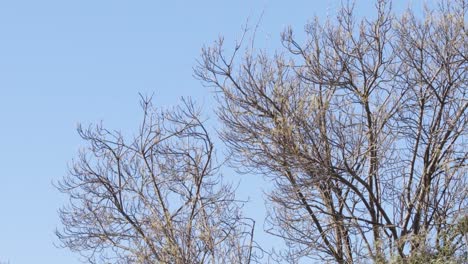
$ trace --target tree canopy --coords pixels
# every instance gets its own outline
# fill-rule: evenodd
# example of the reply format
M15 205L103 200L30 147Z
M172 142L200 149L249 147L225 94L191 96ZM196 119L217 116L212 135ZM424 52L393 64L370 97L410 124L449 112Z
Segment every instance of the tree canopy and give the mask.
M409 9L400 16L391 10L391 1L379 0L375 2L375 17L357 18L352 3L345 2L335 18L324 21L315 19L305 26L305 41L299 42L290 27L281 34L284 49L273 53L259 50L246 43L248 30L232 51L226 51L222 37L210 47L204 48L195 75L207 86L213 87L218 102L216 111L222 126L220 137L229 150L230 164L238 170L265 176L274 182L274 188L266 195L271 208L266 219L266 231L284 241L287 247L282 251L268 252L256 245L253 236L254 223L241 214L241 206L235 198L233 189L223 184L213 159L213 144L193 103L187 101L174 112L164 113L153 110L148 100L143 100L144 120L135 139L129 142L101 127L79 130L81 137L90 143L90 148L81 154L69 174L57 187L71 196L71 204L60 212L64 230L57 233L65 246L88 255L90 261L109 261L117 263L231 263L276 262L297 263L311 260L336 263L381 263L464 262L467 256L467 142L467 32L465 24L466 0L440 1L436 7L427 7L422 16Z

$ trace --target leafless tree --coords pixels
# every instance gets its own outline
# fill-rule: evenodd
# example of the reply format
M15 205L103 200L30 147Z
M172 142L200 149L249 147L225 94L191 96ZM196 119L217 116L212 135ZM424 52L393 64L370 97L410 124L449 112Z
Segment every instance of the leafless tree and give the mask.
M70 203L59 212L63 227L57 234L64 246L83 255L91 263L252 263L254 222L241 216L239 202L235 200L233 188L222 182L215 160L212 141L200 117L199 111L191 101L185 100L184 106L168 111L159 111L152 106L150 98L142 99L144 118L134 140L126 140L121 133L107 130L100 125L78 130L80 135L90 146L81 152L65 178L57 184L58 189L70 196Z
M440 256L460 256L466 248L463 236L456 228L458 221L467 215L466 153L467 117L467 33L465 23L466 1L441 1L437 7L426 8L421 18L411 10L400 16L391 11L391 1L378 0L374 18L356 18L353 4L344 3L336 18L322 23L317 18L305 27L306 41L300 44L289 28L281 35L285 51L274 53L255 50L239 41L231 53L225 53L222 38L212 46L204 49L196 74L206 85L215 87L219 106L217 113L224 126L221 136L230 148L235 159L234 166L240 170L261 173L273 180L276 186L268 196L273 206L268 218L269 232L283 238L289 247L284 257L292 263L309 258L342 263L384 262L398 259L404 262L419 254L429 253Z

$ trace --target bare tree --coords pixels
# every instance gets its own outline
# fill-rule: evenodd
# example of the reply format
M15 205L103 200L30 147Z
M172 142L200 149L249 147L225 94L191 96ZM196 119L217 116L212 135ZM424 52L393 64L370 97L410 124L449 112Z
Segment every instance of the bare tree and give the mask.
M239 202L235 200L233 189L222 182L214 158L213 144L199 116L199 111L191 101L184 101L184 107L179 107L170 111L160 111L152 107L150 99L142 99L144 118L136 137L132 140L126 140L121 133L107 130L100 125L86 129L78 128L79 135L90 144L88 148L82 151L74 162L69 174L56 186L70 197L70 204L59 211L63 227L57 234L64 246L83 255L91 263L252 263L254 222L241 216Z
M383 262L399 259L404 262L417 255L429 253L440 257L461 256L466 247L462 233L455 231L458 221L467 215L466 159L467 109L467 33L465 23L466 1L441 1L438 7L426 10L420 19L410 9L402 16L393 15L389 1L378 0L374 19L356 19L353 4L344 4L335 19L321 23L317 18L305 27L306 41L302 44L297 41L290 28L282 34L282 42L286 50L273 55L247 47L244 54L241 40L235 47L233 53L225 53L222 39L204 50L195 74L207 85L215 87L219 103L218 114L224 126L222 136L236 159L233 165L240 170L253 171L266 175L274 181L275 189L268 195L273 207L268 217L269 232L283 238L289 247L284 257L293 263L305 258L342 263Z

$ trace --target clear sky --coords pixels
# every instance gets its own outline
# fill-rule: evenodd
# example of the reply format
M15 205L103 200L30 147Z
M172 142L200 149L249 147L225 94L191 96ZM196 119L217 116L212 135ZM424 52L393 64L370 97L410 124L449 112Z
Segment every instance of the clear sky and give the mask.
M224 35L228 44L238 38L248 17L255 22L264 10L262 22L257 35L257 43L260 48L275 49L280 47L279 34L289 24L300 34L305 23L315 15L332 15L339 2L338 0L304 1L245 0L227 1L180 1L40 0L0 0L0 261L8 261L12 264L45 263L49 264L78 263L78 256L65 249L56 248L53 244L58 242L53 232L60 225L56 211L67 199L55 190L51 183L66 174L68 164L83 144L75 130L78 123L87 124L103 120L105 126L131 132L137 125L141 115L138 103L138 93L154 94L154 104L161 106L174 105L180 96L192 96L203 104L208 116L214 121L212 93L191 76L203 45L208 45L220 35ZM261 200L262 179L253 175L239 177L226 170L224 174L242 182L238 191L241 198L249 196L254 202L246 208L246 214L260 220L264 217L264 206ZM271 241L263 232L259 223L259 241ZM368 13L372 5L362 4L361 11Z

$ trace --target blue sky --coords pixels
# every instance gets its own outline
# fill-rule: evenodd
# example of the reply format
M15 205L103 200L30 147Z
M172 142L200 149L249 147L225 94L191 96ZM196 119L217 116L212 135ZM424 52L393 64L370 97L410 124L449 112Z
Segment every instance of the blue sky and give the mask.
M55 1L0 0L0 248L0 261L8 261L12 264L47 263L78 263L78 256L65 249L58 249L52 244L58 242L53 232L59 226L57 210L67 199L55 190L51 183L66 174L68 164L83 143L77 135L75 130L78 123L87 124L103 120L105 126L131 132L137 125L141 115L138 103L139 93L148 94L154 93L154 104L165 107L176 104L180 96L191 96L204 105L206 113L212 113L213 101L209 90L192 77L192 71L203 45L208 45L220 35L226 36L226 43L233 43L242 31L242 26L249 17L254 21L264 12L256 43L261 48L272 50L280 47L279 34L289 24L300 34L305 23L315 15L323 16L333 13L339 0L305 1L242 0L238 1L98 1L85 0ZM246 215L263 220L264 206L261 197L262 178L251 175L240 177L227 170L223 174L235 180L243 180L238 192L241 198L251 197L254 202L246 208ZM364 15L371 10L364 0L359 9ZM261 224L259 224L259 240L271 240L261 233Z

